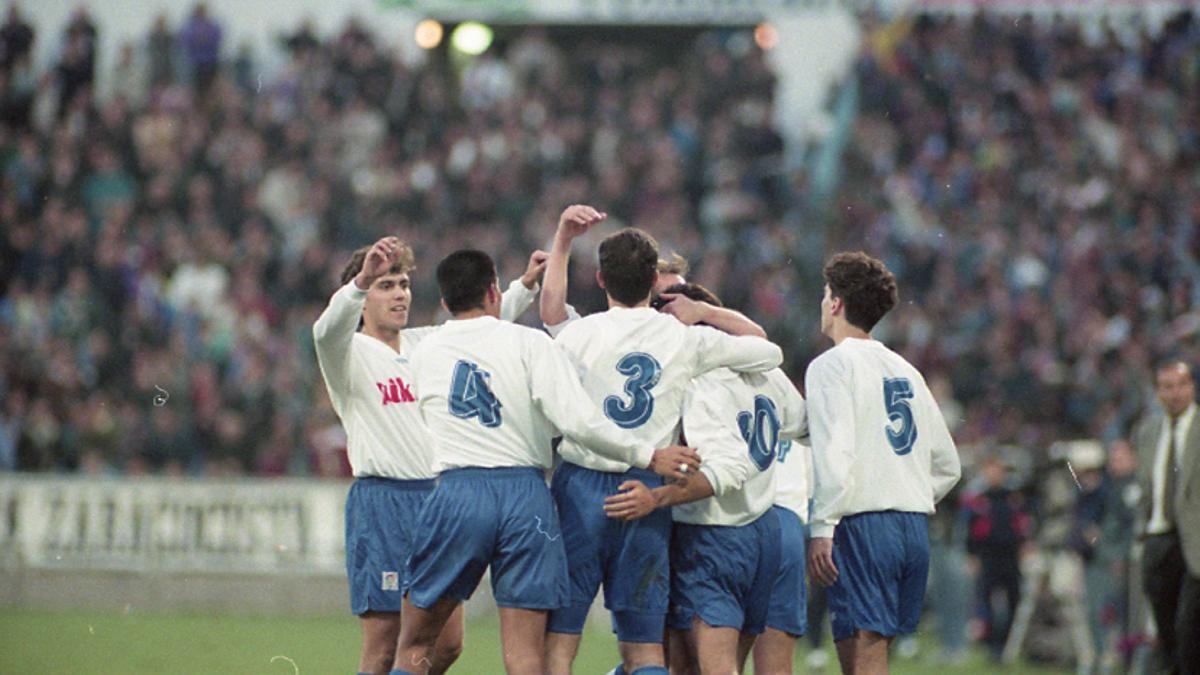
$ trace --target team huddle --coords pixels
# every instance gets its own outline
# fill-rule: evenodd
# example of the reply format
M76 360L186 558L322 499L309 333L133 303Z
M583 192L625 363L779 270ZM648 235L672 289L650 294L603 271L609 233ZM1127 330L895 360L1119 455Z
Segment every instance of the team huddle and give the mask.
M550 253L535 252L524 275L501 292L492 258L477 250L459 250L442 259L435 272L443 306L452 318L439 327L408 328L413 252L395 237L356 251L314 332L318 360L335 410L345 426L354 477L346 506L346 551L352 611L362 619L361 673L443 673L464 648L463 606L488 570L500 620L504 665L509 674L570 674L588 612L601 587L619 645L618 674L736 673L753 653L755 673L791 673L796 638L805 633L805 572L828 589L832 628L844 672L886 672L889 640L917 628L928 569L927 515L960 477L959 457L937 406L918 371L869 335L872 328L896 303L896 281L881 262L859 252L834 255L826 265L820 328L836 345L807 366L806 401L781 369L783 353L755 323L684 277L684 265L661 261L655 239L637 229L622 229L601 241L597 281L608 297L609 310L583 318L566 302L569 257L574 239L607 216L580 204L563 211ZM513 323L537 299L545 332Z

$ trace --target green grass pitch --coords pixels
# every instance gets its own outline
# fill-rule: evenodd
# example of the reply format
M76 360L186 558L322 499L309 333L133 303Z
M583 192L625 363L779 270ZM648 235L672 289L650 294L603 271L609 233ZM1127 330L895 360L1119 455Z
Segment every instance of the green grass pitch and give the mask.
M40 673L101 675L114 674L292 675L297 671L303 675L349 674L356 671L359 636L356 620L349 615L315 618L261 617L97 611L54 612L0 608L0 674ZM468 675L503 674L497 619L490 617L468 623L465 652L450 672ZM975 651L965 665L953 668L935 663L928 653L934 650L925 645L914 660L893 659L892 673L901 675L922 673L977 674L1000 672L1018 674L1070 672L1025 666L1003 669L989 664ZM581 675L602 675L616 664L615 638L600 625L588 626L575 671ZM804 673L803 657L806 647L799 648L796 673Z

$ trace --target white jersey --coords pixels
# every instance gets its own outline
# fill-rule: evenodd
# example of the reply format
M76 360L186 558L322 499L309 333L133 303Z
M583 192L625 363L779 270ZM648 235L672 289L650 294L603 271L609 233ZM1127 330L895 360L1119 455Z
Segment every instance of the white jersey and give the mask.
M876 340L847 338L811 362L806 376L815 483L811 537L831 538L836 524L846 515L887 510L932 514L935 504L956 484L962 471L955 446L939 408L920 373L908 362Z
M655 447L612 425L588 397L567 357L544 332L484 317L448 321L439 331L424 340L414 354L416 387L421 410L433 440L436 472L459 467L496 467L529 466L549 469L552 464L551 438L560 433L610 457L642 467L648 466Z
M693 377L723 366L742 371L761 372L777 367L783 359L779 346L759 337L735 337L706 326L687 326L674 317L647 307L634 308L614 307L606 311L573 321L561 331L555 341L571 359L588 394L612 424L630 431L641 441L659 448L677 443L684 393ZM558 450L564 460L594 470L619 473L630 469L628 464L598 456L587 444L565 437Z
M795 512L803 524L809 522L809 501L812 496L813 477L812 450L807 437L801 439L781 441L779 453L775 468L775 504Z
M805 402L791 381L777 368L766 373L744 374L721 368L697 377L688 388L683 415L684 436L688 444L696 449L702 460L700 471L713 487L714 496L672 508L674 521L700 525L740 526L751 523L769 510L776 501L776 475L781 443L807 433Z
M314 341L319 364L332 404L346 431L348 459L354 476L375 476L400 479L427 479L434 476L431 447L413 388L414 378L410 358L419 343L438 327L406 328L400 332L400 353L382 341L357 331L362 315L366 294L352 281L336 292L313 327ZM532 302L538 289L529 290L517 279L504 294L502 315L510 319L519 316Z

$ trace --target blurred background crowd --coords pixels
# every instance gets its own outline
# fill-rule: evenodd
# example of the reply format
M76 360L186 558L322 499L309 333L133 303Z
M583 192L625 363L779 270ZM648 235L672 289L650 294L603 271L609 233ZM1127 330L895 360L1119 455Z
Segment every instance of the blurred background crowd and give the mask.
M749 30L511 28L482 56L465 62L441 51L414 62L359 22L325 35L307 25L254 48L224 44L225 21L199 5L180 26L161 19L144 39L123 45L108 77L97 78L97 26L82 8L58 34L37 34L12 7L0 31L0 470L128 474L346 476L343 436L317 374L310 332L350 251L388 233L409 240L417 255L413 323L439 321L432 268L442 255L467 244L493 253L505 282L520 273L530 250L546 246L563 205L595 203L617 224L643 227L692 264L692 277L761 323L784 348L795 379L824 345L816 331L820 258L838 248L862 248L884 258L899 277L902 304L877 334L926 373L970 465L962 487L935 523L934 590L948 659L961 648L971 592L964 570L975 572L983 598L1022 596L1016 561L1036 541L1074 555L1087 582L1104 585L1125 574L1133 532L1130 487L1136 459L1126 439L1135 420L1154 408L1152 363L1166 355L1200 358L1200 20L1183 13L1158 33L1086 35L1073 21L921 15L890 21L863 15L865 38L848 86L856 95L835 193L817 195L807 166L784 161L784 139L773 125L775 76ZM1094 631L1127 631L1128 597L1119 586L1085 608ZM585 313L603 308L590 254L575 256L571 301ZM991 601L977 603L975 631L1000 651L1009 620L992 621ZM38 69L29 55L35 41L59 41L57 62ZM267 50L286 63L266 78L258 63ZM1057 441L1098 439L1075 454ZM805 250L817 230L826 250Z

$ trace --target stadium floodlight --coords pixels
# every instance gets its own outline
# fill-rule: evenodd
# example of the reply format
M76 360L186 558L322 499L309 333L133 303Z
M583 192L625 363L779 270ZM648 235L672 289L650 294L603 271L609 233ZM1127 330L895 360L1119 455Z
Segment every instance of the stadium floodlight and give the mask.
M493 32L490 27L481 23L471 21L462 23L455 28L451 34L450 43L455 50L471 56L477 56L485 52L491 44L493 39Z
M414 36L416 44L422 49L431 50L435 48L441 43L444 36L444 29L441 23L433 19L425 19L418 23L416 27Z
M778 32L772 24L763 22L756 26L754 30L754 38L755 42L759 48L765 51L773 49L778 43Z

